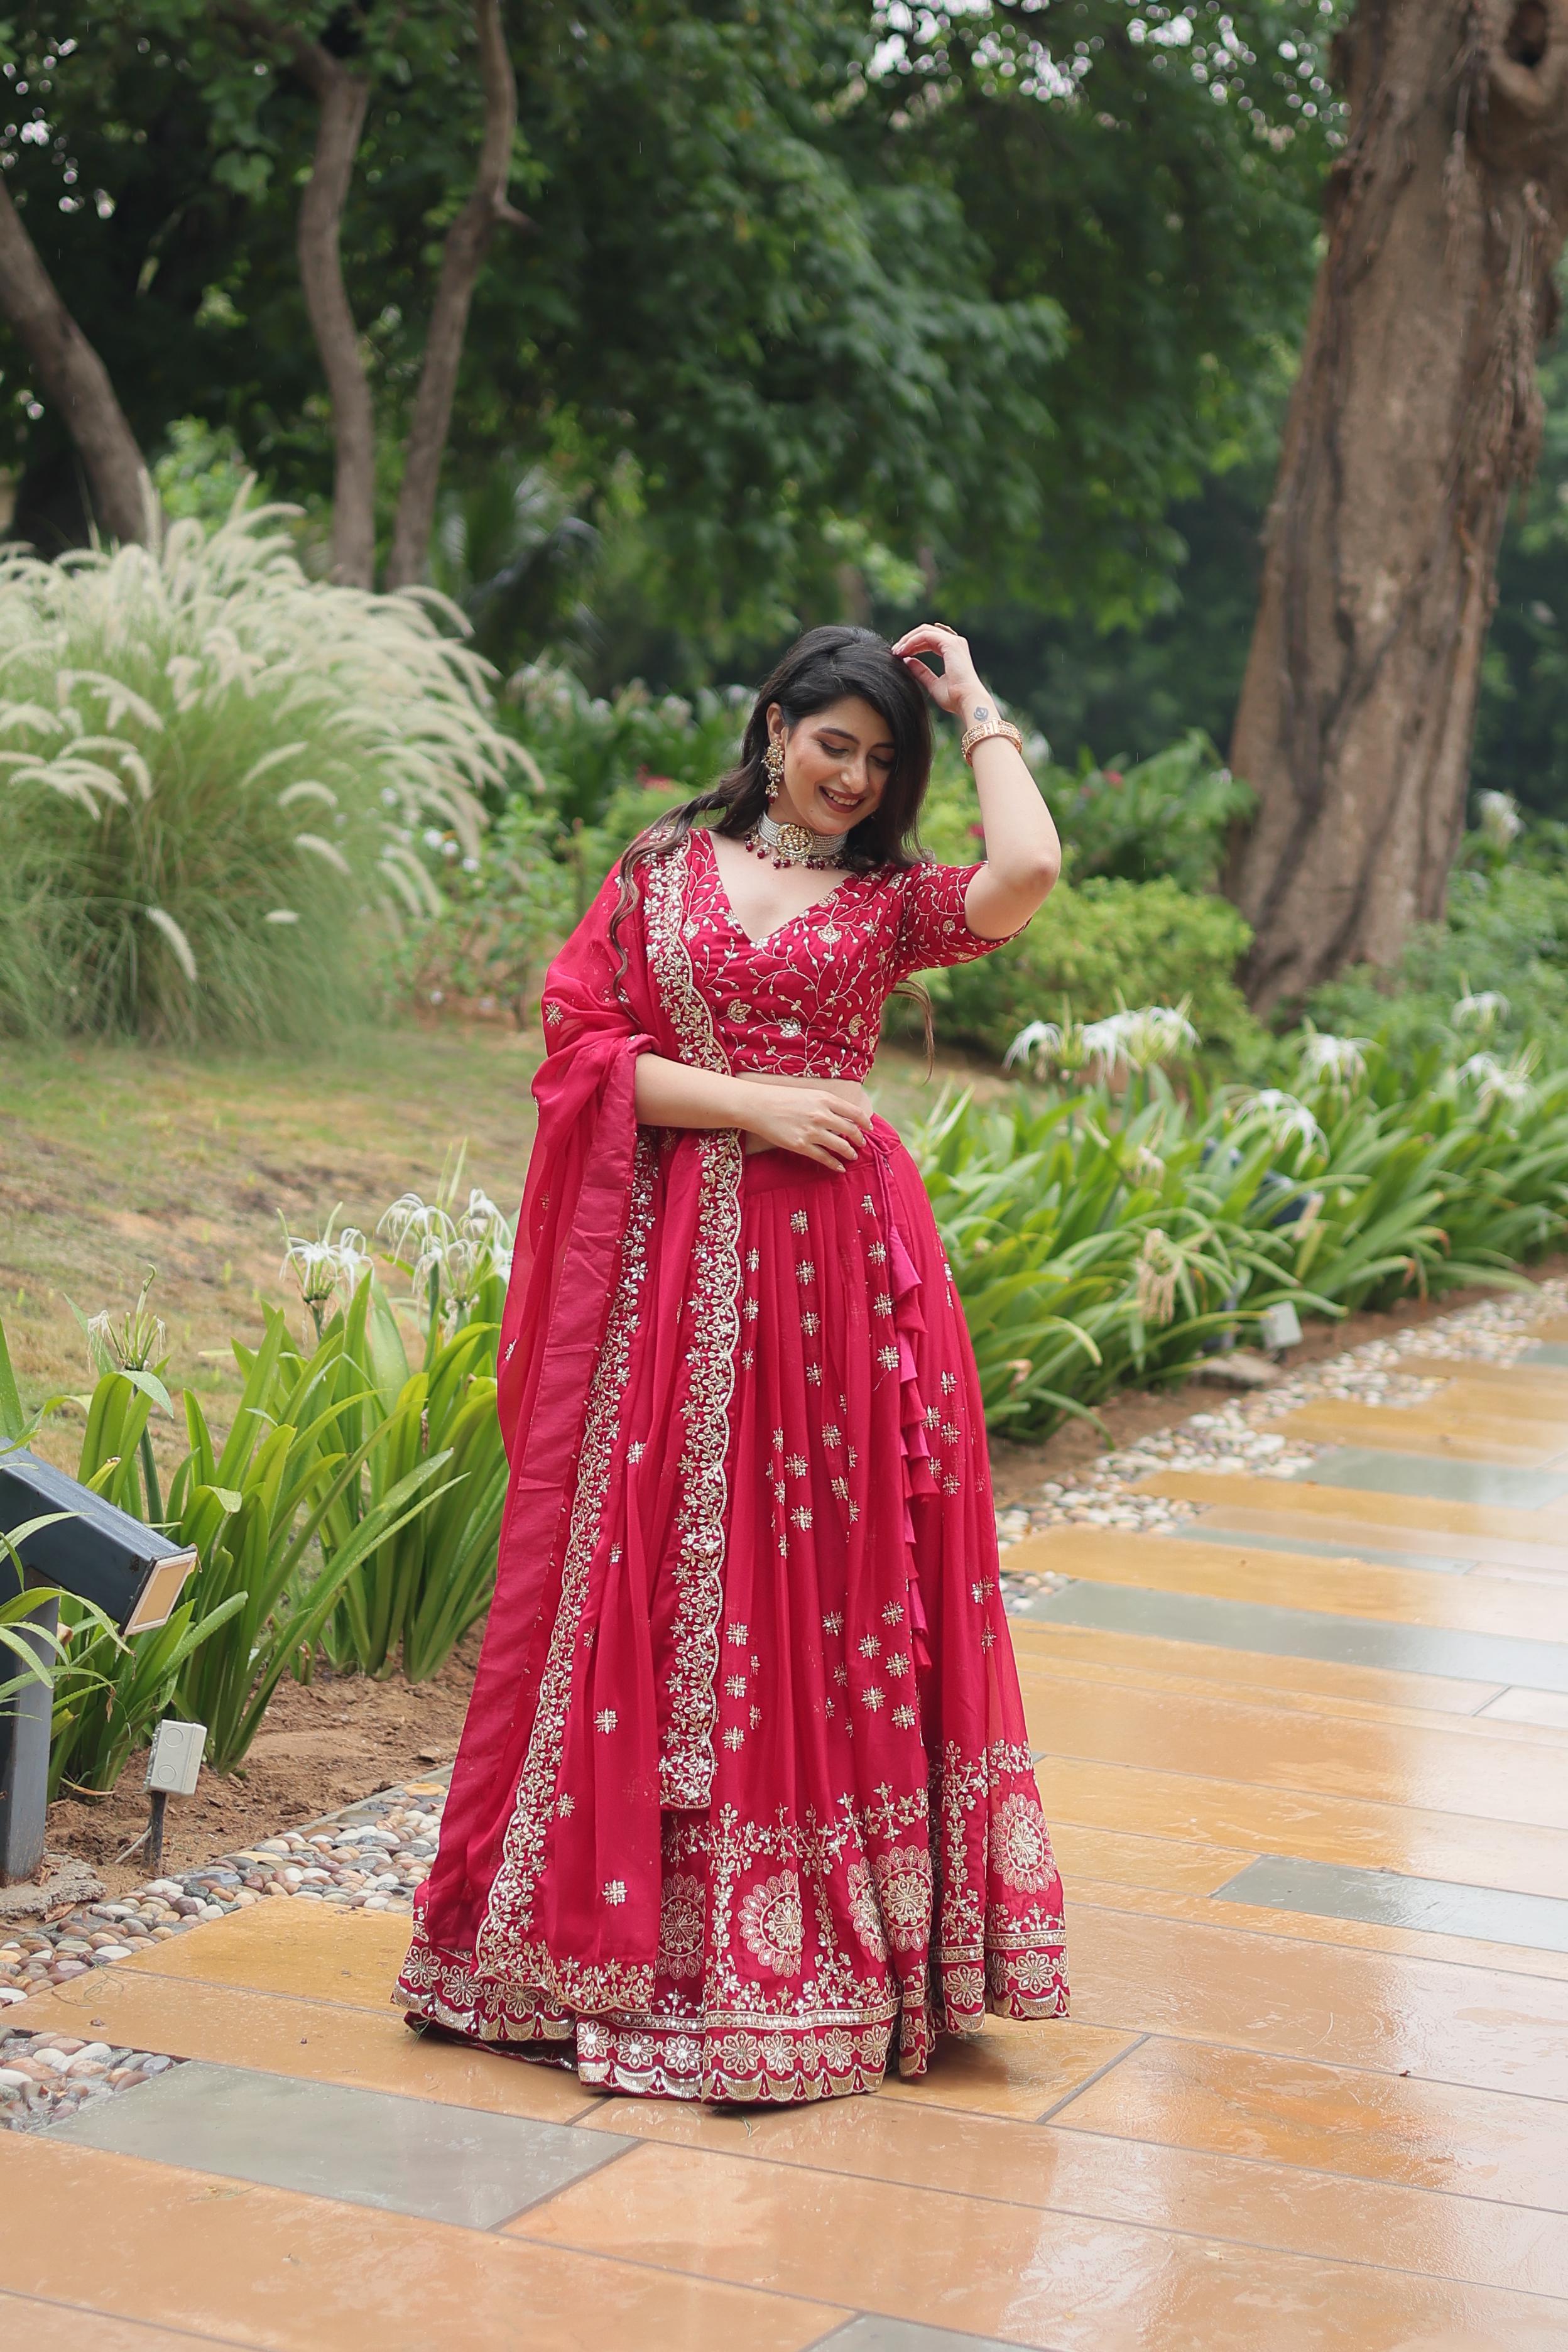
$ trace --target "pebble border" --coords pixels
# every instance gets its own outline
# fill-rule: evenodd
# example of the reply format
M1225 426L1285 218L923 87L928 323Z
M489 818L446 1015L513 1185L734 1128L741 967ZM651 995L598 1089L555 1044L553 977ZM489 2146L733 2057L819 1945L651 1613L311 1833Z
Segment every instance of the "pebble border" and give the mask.
M1511 1365L1533 1344L1533 1326L1568 1312L1568 1280L1553 1279L1524 1292L1497 1294L1447 1317L1364 1343L1339 1357L1287 1372L1275 1385L1223 1401L1104 1456L1071 1481L1046 1481L1037 1504L1013 1507L997 1514L1005 1593L1016 1604L1032 1594L1060 1589L1072 1580L1046 1571L1023 1572L1006 1568L1007 1550L1026 1537L1063 1525L1109 1526L1160 1533L1199 1516L1203 1504L1141 1492L1138 1482L1154 1472L1197 1469L1211 1474L1293 1478L1333 1448L1290 1439L1270 1424L1310 1402L1358 1400L1385 1407L1410 1407L1434 1393L1451 1374L1433 1368L1471 1361Z

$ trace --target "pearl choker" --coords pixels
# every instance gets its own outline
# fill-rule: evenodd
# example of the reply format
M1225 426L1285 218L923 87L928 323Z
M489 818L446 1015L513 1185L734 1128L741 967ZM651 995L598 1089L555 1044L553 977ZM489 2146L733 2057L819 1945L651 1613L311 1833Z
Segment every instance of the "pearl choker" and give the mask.
M764 811L746 837L744 845L761 858L782 869L788 866L840 867L844 862L845 841L843 836L817 835L800 823L779 824Z

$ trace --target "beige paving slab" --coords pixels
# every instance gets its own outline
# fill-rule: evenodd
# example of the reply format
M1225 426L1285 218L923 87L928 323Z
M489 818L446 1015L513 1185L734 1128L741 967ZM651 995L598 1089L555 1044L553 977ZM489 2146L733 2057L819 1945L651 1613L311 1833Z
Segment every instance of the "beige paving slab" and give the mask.
M52 2031L107 2039L112 2044L550 2122L568 2122L587 2111L595 2100L570 2072L502 2056L492 2051L409 2031L386 1999L375 2011L150 1974L121 1963L70 1980L4 2012L11 2031Z
M499 2349L526 2344L529 2352L603 2352L607 2343L666 2352L801 2351L825 2336L841 2315L805 2296L761 2293L676 2272L236 2181L25 2134L0 2134L0 2287L45 2301L274 2352L442 2352L448 2345Z
M740 2117L673 2103L616 2099L597 2118L597 2128L701 2151L1266 2247L1349 2263L1366 2263L1528 2294L1568 2295L1568 2215L1346 2177L1176 2146L1131 2145L1121 2137L905 2107L885 2095Z
M1553 1540L1548 1531L1530 1541L1507 1535L1369 1521L1353 1515L1343 1517L1290 1507L1290 1497L1300 1490L1290 1482L1279 1481L1258 1493L1260 1482L1244 1482L1258 1499L1249 1504L1216 1501L1205 1504L1195 1529L1266 1536L1277 1542L1293 1537L1306 1539L1303 1548L1324 1543L1341 1545L1352 1552L1372 1556L1395 1549L1409 1555L1409 1566L1419 1567L1424 1558L1447 1561L1458 1557L1493 1568L1555 1576L1568 1575L1568 1538Z
M251 1991L300 1996L342 2006L385 2010L409 1942L410 1924L405 1914L353 1912L293 1898L277 1898L202 1925L115 1966L142 1973L241 1987Z
M1129 1530L1068 1525L1018 1542L1008 1554L1008 1567L1054 1572L1085 1580L1321 1612L1338 1615L1562 1643L1568 1643L1568 1592L1526 1588L1478 1569L1464 1576L1436 1576L1428 1571L1279 1550L1164 1538Z
M1526 1894L1568 1896L1568 1845L1563 1831L1459 1817L1423 1808L1336 1797L1051 1754L1047 1743L1038 1775L1048 1821L1379 1869Z
M1554 1465L1568 1446L1568 1430L1557 1422L1518 1420L1500 1412L1462 1412L1458 1404L1435 1399L1430 1406L1373 1407L1359 1402L1321 1398L1281 1417L1275 1426L1288 1438L1312 1444L1366 1446L1398 1453L1522 1469L1542 1468Z
M1065 1873L1073 1910L1082 1904L1165 1918L1176 1918L1315 1944L1336 1944L1370 1952L1404 1956L1568 1982L1568 1954L1424 1929L1398 1927L1314 1913L1279 1910L1255 1904L1226 1901L1220 1893L1205 1895L1149 1883L1121 1881L1095 1874L1092 1837L1084 1840L1089 1858L1083 1869ZM1063 1832L1053 1832L1053 1842L1059 1851Z
M1266 2159L1287 2166L1568 2213L1568 2168L1563 2162L1564 2113L1560 2103L1226 2046L1151 2036L1141 2041L1121 2063L1056 2113L1054 2126L1130 2140Z
M1483 1730L1353 1721L1303 1715L1229 1694L1173 1694L1144 1686L1130 1689L1030 1674L1023 1685L1032 1739L1053 1754L1288 1790L1568 1832L1568 1769L1543 1769L1541 1750L1532 1740L1498 1740Z
M1027 1707L1048 1708L1054 1685L1063 1680L1132 1695L1145 1691L1169 1697L1204 1702L1218 1709L1261 1705L1313 1721L1342 1721L1444 1733L1451 1742L1507 1743L1536 1752L1567 1744L1554 1711L1538 1722L1527 1708L1514 1717L1501 1708L1506 1687L1498 1685L1478 1697L1476 1709L1466 1716L1419 1706L1376 1704L1357 1699L1276 1690L1264 1684L1225 1683L1132 1664L1111 1665L1074 1658L1054 1659L1045 1667L1031 1652L1018 1654L1020 1686ZM1521 1693L1520 1697L1557 1697L1559 1694Z
M1471 1715L1500 1695L1504 1686L1495 1682L1447 1677L1286 1655L1215 1648L1151 1635L1016 1618L1010 1623L1011 1639L1021 1670L1087 1662L1116 1673L1127 1666L1141 1674L1169 1674L1182 1682L1237 1688L1249 1696L1260 1692L1288 1696L1308 1703L1321 1699L1331 1711L1373 1707L1417 1708L1443 1714Z
M1259 2352L1262 2346L1400 2352L1447 2329L1513 2352L1561 2352L1568 2302L1281 2252L1206 2237L663 2145L646 2146L508 2226L518 2235L681 2265L708 2277L752 2280L793 2295L812 2280L817 2292L897 2317L1062 2352L1152 2352L1152 2347L1203 2347L1203 2352Z
M73 2307L0 2292L0 2342L26 2352L202 2352L202 2347L235 2340L117 2319Z
M1301 1515L1307 1524L1323 1518L1352 1521L1368 1528L1425 1529L1452 1536L1494 1536L1532 1545L1562 1539L1561 1521L1549 1512L1424 1496L1392 1495L1299 1480L1270 1479L1211 1472L1160 1471L1136 1481L1139 1491L1208 1504L1247 1507Z
M1079 2020L1121 2030L1228 2045L1468 2086L1568 2102L1568 1982L1306 1941L1189 1920L1163 1919L1156 1934L1142 1911L1110 1910L1079 1899L1068 1909L1075 2006Z

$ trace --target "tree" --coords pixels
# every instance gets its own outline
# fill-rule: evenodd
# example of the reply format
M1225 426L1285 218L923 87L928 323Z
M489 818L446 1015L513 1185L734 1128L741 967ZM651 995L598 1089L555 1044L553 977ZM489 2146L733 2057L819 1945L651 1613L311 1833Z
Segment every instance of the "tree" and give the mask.
M1512 493L1532 471L1542 434L1535 352L1558 317L1552 274L1568 226L1568 0L1360 0L1334 53L1349 110L1349 138L1328 179L1323 256L1270 510L1260 604L1233 740L1232 762L1259 795L1258 815L1234 855L1227 886L1257 933L1248 982L1257 1004L1295 998L1349 962L1393 963L1411 922L1438 917L1462 826L1473 727L1500 544Z
M32 361L38 383L66 418L87 472L98 520L108 535L126 541L144 538L154 509L149 478L137 441L123 414L104 364L63 303L5 187L0 182L0 305Z

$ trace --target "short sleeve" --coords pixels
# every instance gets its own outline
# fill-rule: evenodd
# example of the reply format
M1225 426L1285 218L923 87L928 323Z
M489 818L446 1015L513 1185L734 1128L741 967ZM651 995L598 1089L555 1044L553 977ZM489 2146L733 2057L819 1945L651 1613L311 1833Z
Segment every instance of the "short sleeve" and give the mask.
M896 878L901 906L897 959L900 976L969 962L1007 943L1007 940L984 937L970 929L964 911L968 885L980 869L979 863L963 867L925 863L902 870Z

